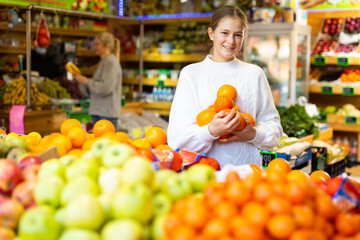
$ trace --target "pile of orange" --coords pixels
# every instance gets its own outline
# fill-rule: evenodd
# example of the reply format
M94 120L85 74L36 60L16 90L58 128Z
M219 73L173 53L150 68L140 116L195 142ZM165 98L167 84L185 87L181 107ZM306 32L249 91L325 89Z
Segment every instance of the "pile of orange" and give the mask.
M199 113L196 118L196 122L200 127L209 124L212 120L216 113L223 111L229 114L234 107L236 111L240 116L240 120L238 125L236 129L238 131L242 130L246 126L245 117L249 119L253 127L256 123L253 117L248 113L242 113L239 107L235 103L237 96L237 92L236 88L230 85L224 85L219 88L217 93L217 97L214 102L215 103ZM221 136L221 138L226 138L230 136L230 133L225 135Z
M87 151L91 149L92 144L99 138L108 138L113 140L117 142L130 144L132 141L126 133L122 132L115 132L115 127L110 121L106 120L101 120L96 123L93 128L93 132L94 133L90 134L82 128L82 124L76 119L68 119L61 123L60 132L55 132L42 138L35 141L33 136L30 136L30 134L24 138L31 146L31 153L36 155L41 153L52 147L56 147L60 157L66 155L74 155L80 157Z
M332 239L333 240L360 239L360 215L352 212L342 212L331 202L331 197L310 180L309 175L298 170L292 170L285 159L280 159L264 171L257 171L242 180L236 172L231 172L227 175L226 182L212 182L203 190L203 196L195 195L175 202L171 212L164 221L164 240L216 240L244 239L249 240L307 240L311 239L318 240ZM284 167L279 168L280 164Z
M159 127L153 126L146 130L145 135L143 139L136 139L130 144L132 145L138 149L151 149L149 148L168 150L172 150L167 144L167 133L163 129Z

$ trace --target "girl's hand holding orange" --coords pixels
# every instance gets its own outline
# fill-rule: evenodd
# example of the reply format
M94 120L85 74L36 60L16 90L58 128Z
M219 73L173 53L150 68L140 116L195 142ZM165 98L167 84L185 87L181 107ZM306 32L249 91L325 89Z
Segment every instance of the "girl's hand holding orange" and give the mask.
M232 133L233 135L226 139L220 139L221 142L228 142L237 141L244 142L249 141L255 138L257 132L256 130L251 123L251 121L246 117L245 116L246 127L239 131L233 131Z
M223 110L217 113L212 120L208 128L211 135L215 137L221 136L232 133L234 132L240 120L240 116L236 111L234 108L233 109Z

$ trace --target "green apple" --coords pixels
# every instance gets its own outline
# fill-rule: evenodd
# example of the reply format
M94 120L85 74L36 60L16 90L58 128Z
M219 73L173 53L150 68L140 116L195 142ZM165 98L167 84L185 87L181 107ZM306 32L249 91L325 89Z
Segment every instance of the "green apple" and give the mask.
M18 234L21 240L57 240L59 236L60 230L59 224L55 221L52 210L44 206L36 206L38 207L31 208L26 211L21 218L19 225Z
M121 168L131 157L135 156L136 152L135 152L134 148L128 145L119 143L115 143L111 145L106 149L102 158L103 165L106 167L119 167Z
M172 176L176 175L177 173L172 170L168 169L165 169L155 172L155 175L152 186L154 192L161 191L162 187L169 177Z
M143 157L139 156L135 156L135 157L130 158L124 165L122 169L123 171L122 178L122 182L126 184L130 184L143 183L149 186L151 186L154 176L154 170L152 165L150 161L147 159Z
M58 222L60 226L60 228L62 231L65 227L64 222L64 218L65 208L60 208L56 210L54 214L54 219L55 217L56 222Z
M64 179L65 173L65 167L61 161L58 159L54 158L46 161L41 165L38 175L38 179L40 180L49 176L56 175L63 179Z
M100 235L96 232L92 230L80 229L66 229L61 235L59 239L60 240L100 240Z
M187 178L195 192L202 192L203 189L211 182L215 181L215 172L214 168L206 164L196 164L192 166L186 171Z
M152 240L151 231L151 225L149 224L142 227L144 228L143 231L142 238L140 239L145 240Z
M121 177L122 171L118 168L114 168L116 167L112 168L111 168L103 170L100 171L100 175L98 181L102 193L110 194L114 194L120 187L121 183Z
M152 193L149 187L143 184L139 183L134 185L129 186L116 192L113 198L112 207L112 216L115 218L125 218L127 217L132 218L143 223L147 223L153 215Z
M43 178L39 180L34 189L34 197L37 204L42 205L48 205L52 207L57 208L60 204L60 196L64 186L64 184L63 179L58 176L55 175L51 176L46 177L48 178Z
M95 159L80 159L78 160L73 162L66 168L66 172L65 174L68 181L81 175L85 175L95 180L97 180L97 179L99 175L99 167Z
M110 145L114 143L115 142L111 140L106 138L101 138L94 143L91 148L91 151L95 157L100 158L102 157L105 152L105 151Z
M97 197L93 195L89 194L83 194L71 200L65 208L64 217L64 223L66 228L77 228L95 230L99 229L102 225L105 219L105 214L101 205Z
M132 219L126 218L124 219L114 220L107 223L106 223L101 232L101 239L104 240L141 240L143 235L143 226L138 222Z
M14 147L7 153L6 158L7 159L9 159L16 162L17 163L19 162L21 157L28 152L24 149L19 147Z
M172 200L170 196L169 195L165 193L159 192L154 195L153 200L154 210L154 214L155 216L165 214L171 211L172 204Z
M6 142L7 147L12 148L17 147L22 148L27 151L31 150L30 149L30 146L26 141L19 137L15 136L11 136L7 138L6 138L5 142Z
M62 156L59 160L61 161L59 162L62 162L65 167L69 166L71 163L77 161L79 158L73 155L64 155L66 156Z
M104 193L100 195L99 194L98 199L102 207L105 214L105 217L106 221L112 219L111 208L112 203L113 199L113 195L109 194L104 194Z
M60 197L61 205L64 206L72 199L83 194L89 194L98 195L99 193L99 189L97 183L91 178L87 176L80 176L74 179L73 179L67 183L64 187Z
M192 188L189 182L185 176L184 178L181 174L177 174L174 176L169 177L163 186L162 191L166 193L171 197L173 201L176 201L185 197L189 196L192 192Z
M95 156L92 152L91 150L90 150L86 152L82 155L82 159L85 159L92 158L99 159L96 157ZM102 162L97 162L100 163Z
M152 240L153 239L155 240L163 238L165 236L164 229L164 222L166 218L166 217L165 213L164 215L159 215L155 217L151 225Z

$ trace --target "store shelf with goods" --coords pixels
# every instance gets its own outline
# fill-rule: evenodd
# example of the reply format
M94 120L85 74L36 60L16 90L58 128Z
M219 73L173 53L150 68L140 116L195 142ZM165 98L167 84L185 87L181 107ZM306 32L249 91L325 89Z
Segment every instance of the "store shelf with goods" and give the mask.
M352 65L356 66L360 65L360 57L346 56L345 55L341 56L329 56L313 55L311 58L311 64L313 64L315 66L332 65L345 66Z
M360 142L360 123L356 124L337 123L328 123L331 128L333 128L334 131L345 132L356 133L357 137L357 142ZM360 157L360 147L358 147L358 149L357 154L358 152L357 158L359 161Z
M310 27L294 23L275 23L269 24L253 23L249 25L247 37L244 42L244 58L246 62L250 62L261 67L266 75L271 88L276 106L285 108L295 103L296 99L300 96L308 97L308 81L310 62Z
M169 78L164 80L160 80L157 78L143 78L143 80L142 84L145 86L155 86L159 85L159 81L162 81L162 85L165 87L176 87L177 83L177 80L173 80ZM123 84L135 85L139 85L139 78L123 78Z

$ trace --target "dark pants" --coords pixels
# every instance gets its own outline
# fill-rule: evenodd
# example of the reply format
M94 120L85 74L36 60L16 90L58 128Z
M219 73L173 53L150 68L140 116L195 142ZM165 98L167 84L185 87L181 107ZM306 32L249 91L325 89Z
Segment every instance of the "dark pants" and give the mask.
M108 120L113 123L113 124L115 128L116 131L117 127L117 120L119 119L115 118L111 118L99 116L90 116L92 117L92 121L95 126L95 124L96 122L103 119Z

